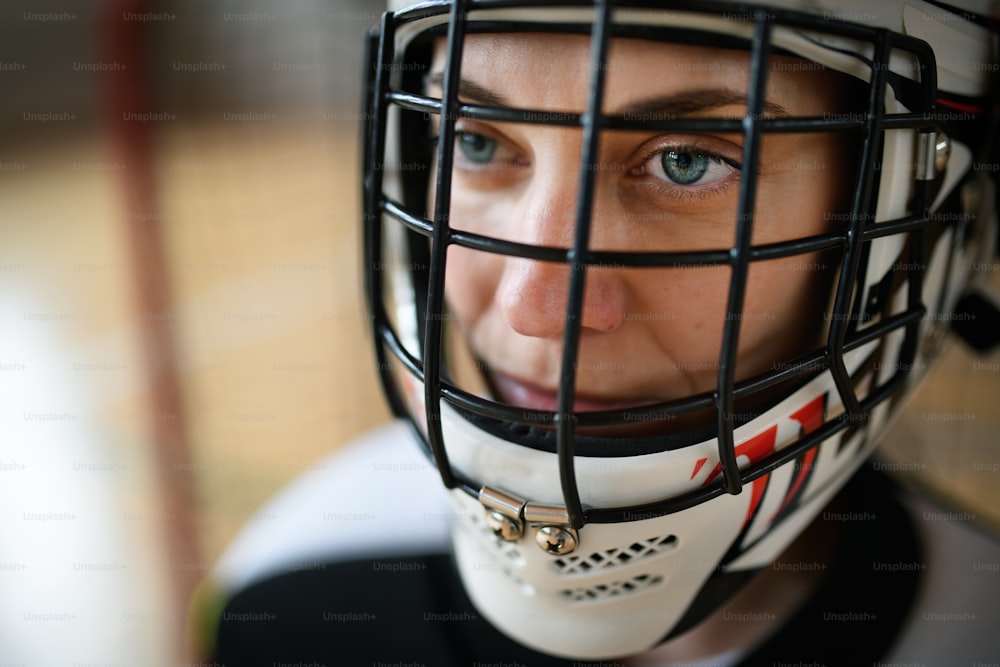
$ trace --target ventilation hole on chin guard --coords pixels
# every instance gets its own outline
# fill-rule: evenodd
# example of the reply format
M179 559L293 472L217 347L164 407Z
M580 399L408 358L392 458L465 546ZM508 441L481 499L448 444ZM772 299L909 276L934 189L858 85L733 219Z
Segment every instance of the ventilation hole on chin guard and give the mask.
M511 543L499 539L493 536L493 543L502 556L512 565L520 567L524 564L524 557L521 551Z
M573 589L567 589L560 591L561 597L566 601L575 603L599 601L631 594L654 587L663 581L663 577L645 574L627 580L598 585L591 587L584 587Z
M522 553L513 543L504 541L497 537L486 523L482 516L477 513L473 513L469 515L470 521L477 530L492 543L495 548L513 564L519 567L524 564L524 557Z
M624 547L615 548L586 555L578 555L559 558L552 561L559 573L565 575L577 575L589 572L593 570L606 570L667 552L676 547L678 540L675 535L668 535L643 540Z

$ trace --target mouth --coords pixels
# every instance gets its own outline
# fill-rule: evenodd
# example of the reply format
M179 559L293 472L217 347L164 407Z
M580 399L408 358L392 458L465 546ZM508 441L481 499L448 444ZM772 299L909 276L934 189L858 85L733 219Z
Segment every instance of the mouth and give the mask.
M547 388L494 371L490 378L497 399L503 402L520 408L553 412L558 411L558 395L556 390ZM577 393L573 402L573 411L579 413L629 409L654 404L656 400L648 399L612 399Z
M677 415L664 413L658 416L650 416L637 412L630 421L628 413L613 424L578 426L573 431L578 435L611 438L628 438L675 435L695 431L699 432L713 423L711 410L703 408L691 413ZM558 412L558 402L557 391L495 371L488 378L495 400L523 409L553 412ZM574 396L573 412L579 414L639 409L663 403L663 399L647 398L608 398L585 393ZM552 427L541 427L548 431Z

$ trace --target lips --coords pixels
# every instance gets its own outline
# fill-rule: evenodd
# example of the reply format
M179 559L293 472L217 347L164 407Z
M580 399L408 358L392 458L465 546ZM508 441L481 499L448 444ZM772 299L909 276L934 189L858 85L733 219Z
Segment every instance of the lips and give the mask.
M491 376L492 383L498 399L505 403L526 409L554 412L558 410L558 401L557 392L495 371ZM577 394L573 404L573 412L599 412L632 408L650 404L655 401L641 400L608 399Z

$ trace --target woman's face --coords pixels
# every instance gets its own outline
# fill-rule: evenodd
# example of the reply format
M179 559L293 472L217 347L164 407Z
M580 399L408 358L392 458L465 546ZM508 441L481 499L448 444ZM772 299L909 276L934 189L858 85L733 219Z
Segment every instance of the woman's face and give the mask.
M727 266L627 269L613 265L588 268L577 371L577 411L615 409L679 398L715 388L731 273ZM591 249L662 251L728 249L734 245L744 139L741 135L643 131L603 131L592 209ZM569 265L497 255L453 246L449 249L446 294L450 312L500 400L525 408L555 410L570 271ZM572 246L583 146L580 128L481 121L463 118L457 120L450 216L453 228L525 243L563 247ZM605 112L635 118L742 118L746 112L749 58L746 52L615 39L606 73ZM588 36L471 35L465 44L460 98L467 102L541 110L539 121L584 111L591 77ZM830 231L844 205L849 171L842 140L831 134L770 134L763 135L754 217L753 244L768 244ZM769 370L819 344L828 291L836 268L815 254L751 264L740 327L737 379ZM825 116L844 106L839 78L793 58L774 57L768 75L765 116ZM440 96L445 49L438 45L431 70L430 94Z

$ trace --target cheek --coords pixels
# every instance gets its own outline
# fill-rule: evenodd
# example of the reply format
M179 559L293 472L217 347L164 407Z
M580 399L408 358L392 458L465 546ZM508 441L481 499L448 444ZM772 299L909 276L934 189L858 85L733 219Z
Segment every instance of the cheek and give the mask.
M658 342L661 349L668 351L673 358L690 362L704 362L717 357L728 296L730 273L725 267L671 269L659 271L635 272L632 277L631 284L635 307L628 315L636 325L646 328Z
M773 243L806 237L830 231L834 221L840 217L835 214L849 209L853 183L849 147L832 135L820 134L816 135L790 135L770 137L758 184L753 236L754 244Z
M445 289L445 296L450 310L464 330L468 331L478 323L494 302L505 260L504 256L451 245L448 250ZM503 213L511 211L511 201L502 197L477 194L461 187L461 175L453 178L453 187L450 205L450 221L453 229L498 237L497 232L503 221L512 217ZM432 193L429 199L432 206L434 197Z
M666 378L676 371L687 378L693 391L706 391L715 385L723 333L726 324L731 274L728 269L711 268L639 273L633 284L634 306L627 315L632 321L632 341L640 341L647 337L655 342L656 352L668 366L662 369ZM803 256L777 262L756 263L750 266L740 325L739 379L744 379L813 349L820 340L825 303L820 294L829 284L834 271L829 264L821 271L822 261L818 256Z
M824 315L836 275L839 260L835 251L794 256L781 260L751 263L740 336L740 358L744 375L771 369L771 365L811 351L820 344L824 327ZM849 178L845 172L843 150L834 144L831 137L820 135L807 140L792 162L780 163L782 167L762 177L758 194L758 216L753 239L755 244L780 242L830 232L838 214L848 207Z
M745 363L747 375L769 369L774 363L788 360L814 350L821 342L826 304L836 270L820 252L773 262L760 263L751 266L741 334L741 363Z
M464 331L470 331L480 324L494 302L503 266L503 259L499 256L489 253L480 252L466 248L452 246L448 251L447 262L447 275L445 285L445 295L449 310Z

